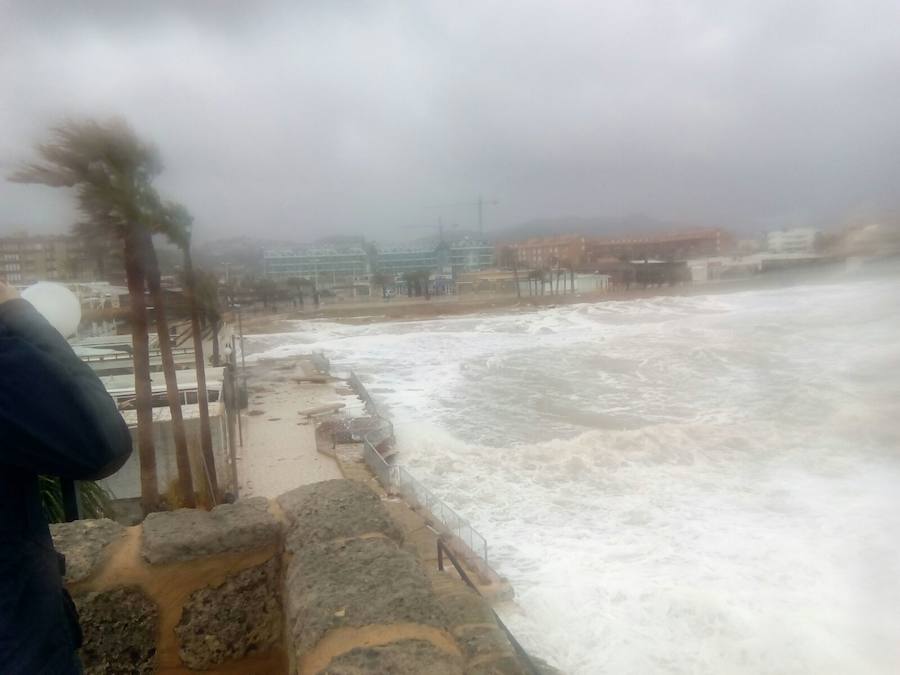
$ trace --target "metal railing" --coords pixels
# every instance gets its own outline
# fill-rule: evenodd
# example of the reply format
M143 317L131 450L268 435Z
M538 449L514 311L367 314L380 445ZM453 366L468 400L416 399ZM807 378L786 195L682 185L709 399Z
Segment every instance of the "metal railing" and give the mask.
M364 461L385 489L399 494L412 506L425 511L444 534L455 537L471 554L463 556L472 566L486 574L489 570L487 541L470 523L434 494L409 472L404 466L388 462L377 449L378 445L393 439L393 428L390 422L381 415L378 405L356 374L351 369L347 382L363 402L369 415L381 422L375 429L368 428L362 436Z
M110 361L132 361L134 357L131 353L125 352L111 352L108 354L99 354L85 355L78 358L87 363L92 363ZM193 348L172 348L172 356L185 356L193 354ZM159 357L161 353L157 348L156 350L150 350L149 357Z
M477 569L484 567L486 573L488 566L488 547L486 539L467 521L414 477L404 466L387 462L367 435L363 440L363 452L365 462L385 489L398 493L412 506L427 512L439 530L458 539L473 554L464 558Z
M351 370L347 381L350 386L357 394L363 402L368 413L375 417L382 417L379 407L357 375Z

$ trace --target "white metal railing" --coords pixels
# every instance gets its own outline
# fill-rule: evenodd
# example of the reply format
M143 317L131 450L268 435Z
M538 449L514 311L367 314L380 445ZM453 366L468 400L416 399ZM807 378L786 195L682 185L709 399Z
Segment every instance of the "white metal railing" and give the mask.
M373 428L369 428L362 435L364 460L385 489L399 493L411 506L422 509L432 516L432 520L447 534L455 536L486 568L488 564L488 548L486 539L465 519L429 490L402 465L387 462L376 447L385 441L393 438L393 428L390 422L381 415L378 405L356 374L351 370L347 382L364 403L368 413L382 423Z
M411 506L425 511L431 515L432 519L444 533L453 535L460 540L479 561L488 567L488 547L486 539L467 521L414 477L410 471L401 465L387 462L367 436L363 441L364 460L384 488L399 493Z

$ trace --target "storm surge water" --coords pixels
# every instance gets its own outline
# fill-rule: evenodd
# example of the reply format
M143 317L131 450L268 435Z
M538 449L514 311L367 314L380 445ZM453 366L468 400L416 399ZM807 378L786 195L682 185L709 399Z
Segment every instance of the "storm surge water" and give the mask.
M515 585L517 602L501 611L525 646L572 674L729 673L900 673L900 282L896 277L711 296L676 297L566 306L535 311L353 326L321 321L299 322L295 333L251 337L247 353L274 357L321 349L335 361L351 364L391 412L405 465L470 520L489 540L493 565Z

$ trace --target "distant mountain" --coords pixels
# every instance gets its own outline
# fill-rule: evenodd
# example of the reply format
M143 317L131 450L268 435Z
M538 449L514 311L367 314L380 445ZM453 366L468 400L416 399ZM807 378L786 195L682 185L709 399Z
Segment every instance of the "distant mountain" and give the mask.
M494 233L493 238L498 241L523 239L531 237L549 236L565 234L576 234L611 237L618 236L662 232L689 227L697 227L697 225L666 221L640 214L621 217L588 217L566 216L555 218L535 219Z

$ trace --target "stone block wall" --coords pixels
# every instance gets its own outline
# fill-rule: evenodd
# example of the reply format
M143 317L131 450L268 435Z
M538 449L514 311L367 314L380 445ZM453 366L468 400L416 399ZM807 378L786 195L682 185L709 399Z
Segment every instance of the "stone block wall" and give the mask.
M108 520L82 521L51 526L56 548L67 557L66 583L78 609L85 637L81 655L86 674L151 673L185 673L197 670L225 673L283 673L287 669L282 646L283 626L280 597L281 529L265 498L220 506L208 512L187 509L149 515L142 525L126 528Z
M51 526L56 546L67 558L67 584L80 613L86 639L81 654L87 674L212 672L219 673L357 675L392 673L399 675L515 674L523 671L483 599L447 575L434 576L404 539L403 531L376 494L359 481L341 479L307 485L284 494L271 502L258 497L218 507L209 512L185 509L149 515L142 524L128 529L108 520L86 521Z

